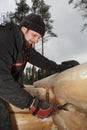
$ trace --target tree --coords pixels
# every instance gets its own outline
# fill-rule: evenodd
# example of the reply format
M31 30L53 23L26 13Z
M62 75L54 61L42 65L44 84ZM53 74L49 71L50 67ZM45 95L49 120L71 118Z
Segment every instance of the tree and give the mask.
M16 8L14 13L12 12L7 12L4 16L3 23L5 24L9 24L7 23L13 22L19 25L22 19L28 14L29 14L30 8L26 2L26 0L19 0L19 2L16 1L18 0L15 0L16 4Z
M30 0L32 1L31 12L33 13L37 13L38 9L40 6L40 0Z
M69 0L69 4L73 4L72 3L74 4L74 8L78 8L83 12L82 17L82 18L86 19L87 17L87 0L74 0L76 1L72 0ZM87 23L86 21L83 25L82 31L83 30L87 28Z
M30 8L26 2L26 0L20 0L18 3L17 0L16 1L16 6L17 6L15 10L15 13L12 13L10 19L11 17L11 20L18 24L22 21L22 20L29 12Z
M49 13L49 10L51 6L45 4L44 0L31 0L32 2L31 11L34 13L36 13L40 15L43 19L45 23L46 27L46 33L45 37L41 39L42 41L41 40L42 44L42 55L44 55L44 45L45 41L49 40L48 39L48 37L57 37L57 35L56 34L52 32L53 26L52 27L53 20L51 18L51 13ZM42 68L42 75L44 78L44 71Z

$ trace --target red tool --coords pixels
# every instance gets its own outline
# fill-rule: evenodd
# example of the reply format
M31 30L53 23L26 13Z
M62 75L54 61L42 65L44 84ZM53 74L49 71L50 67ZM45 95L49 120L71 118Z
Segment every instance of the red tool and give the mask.
M49 86L45 85L47 86L42 87L46 89L46 101L49 102Z

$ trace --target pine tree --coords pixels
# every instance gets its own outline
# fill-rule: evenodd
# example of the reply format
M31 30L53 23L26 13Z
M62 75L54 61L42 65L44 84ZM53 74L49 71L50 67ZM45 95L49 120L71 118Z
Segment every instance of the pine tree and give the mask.
M15 13L12 14L11 19L12 20L16 23L18 23L19 24L24 17L29 13L30 8L26 2L26 0L20 0L20 2L17 2L16 0L16 6L17 6L15 10Z
M4 22L3 20L4 24L9 24L7 23L13 22L19 25L22 19L28 14L29 14L30 8L26 2L26 0L19 0L19 2L16 1L18 0L15 0L16 4L16 8L14 14L13 12L9 12L9 14L7 11L5 18Z
M31 10L32 12L40 15L43 19L45 23L46 27L46 33L44 38L42 38L42 55L44 55L44 44L48 39L50 37L57 37L57 35L56 34L52 32L53 26L52 27L53 20L51 18L51 13L49 13L50 6L45 4L44 0L31 0L32 2ZM44 77L44 71L42 68L42 77Z
M69 0L69 4L73 4L72 3L74 4L74 8L79 8L80 10L81 12L82 10L82 18L87 19L87 0L79 0L73 1L75 0ZM83 24L82 31L87 28L87 22L86 22ZM85 19L85 21L86 21L86 20Z

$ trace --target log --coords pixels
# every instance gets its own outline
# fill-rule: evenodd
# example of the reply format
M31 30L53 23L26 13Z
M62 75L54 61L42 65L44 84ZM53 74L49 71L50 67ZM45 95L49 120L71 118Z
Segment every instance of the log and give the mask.
M57 126L55 125L53 121L52 116L48 117L50 118L41 119L36 116L33 116L33 115L29 113L29 109L21 109L9 103L8 106L10 114L12 125L12 130L57 130ZM25 85L25 88L24 89L30 93L31 93L32 96L41 96L42 99L45 99L46 90L43 88L37 89L39 88L34 88L33 86L29 85ZM53 98L53 95L50 97ZM50 95L52 94L50 91Z
M12 130L52 130L52 128L55 128L53 130L57 130L57 128L53 123L52 117L51 117L44 119L40 119L35 116L32 115L28 113L11 113L10 116L11 116L12 126Z
M67 107L66 105L67 110L60 110L54 114L54 120L57 125L58 125L60 130L87 130L87 122L86 124L87 118L87 62L69 69L64 71L60 73L57 73L53 75L43 79L39 81L36 81L33 85L38 88L39 87L43 87L45 85L49 85L49 86L53 92L56 98L57 102L60 106L66 104L67 102Z
M25 86L25 90L31 94L33 96L39 96L41 98L39 99L46 100L46 89L44 87L40 88L35 88L34 86L26 85ZM52 90L50 88L49 91L49 100L51 103L55 103L56 101L55 95L54 94Z

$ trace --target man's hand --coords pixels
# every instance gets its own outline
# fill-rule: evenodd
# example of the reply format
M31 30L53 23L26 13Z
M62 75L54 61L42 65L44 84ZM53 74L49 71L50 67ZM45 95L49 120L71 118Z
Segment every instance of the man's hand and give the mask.
M60 68L60 72L64 71L65 70L73 67L79 65L79 62L74 60L69 60L71 61L65 61L61 63Z
M36 115L40 118L45 118L51 115L53 111L53 109L54 109L52 104L51 104L46 101L41 100L37 97L35 97L29 109L29 112L34 115L38 114Z

